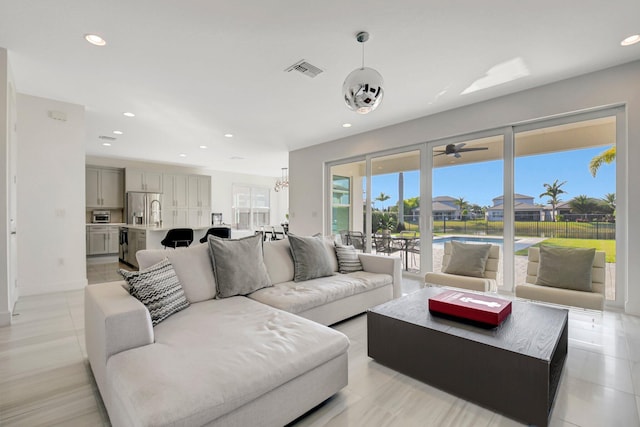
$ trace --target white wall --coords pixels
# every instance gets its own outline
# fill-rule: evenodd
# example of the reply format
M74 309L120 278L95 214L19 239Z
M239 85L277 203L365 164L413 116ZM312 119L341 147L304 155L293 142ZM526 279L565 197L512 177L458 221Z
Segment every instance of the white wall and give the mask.
M114 158L86 156L86 165L106 166L124 168L128 167L165 173L210 175L211 179L211 208L212 212L223 212L223 222L228 224L232 222L232 184L248 184L270 188L271 208L271 221L272 225L280 224L285 218L288 208L288 190L277 192L273 190L277 177L269 177L237 173L225 172L199 168L192 168L176 165L145 162Z
M6 49L0 48L0 326L10 325L12 308L10 287L9 286L9 244L8 211L9 166L8 161L8 81L8 58Z
M84 168L85 148L85 122L83 106L20 94L17 99L19 144L18 151L18 269L20 296L83 288L86 284L85 247L85 172ZM66 122L48 118L48 111L57 111L66 114Z
M640 221L636 219L640 208L640 188L632 184L640 182L640 167L626 168L627 164L634 165L640 158L640 88L638 81L640 65L639 61L468 106L299 150L290 153L290 219L292 231L303 234L316 233L327 223L323 219L325 198L323 192L325 162L392 148L524 122L532 120L610 105L625 104L627 113L627 131L628 147L618 147L618 167L629 172L626 177L618 173L618 181L627 181L627 194L617 190L618 212L626 210L629 214L625 224L620 225L628 234L628 251L616 255L632 260L640 259ZM628 269L617 268L616 279L624 283L628 283L625 308L627 312L640 315L640 262L624 263Z

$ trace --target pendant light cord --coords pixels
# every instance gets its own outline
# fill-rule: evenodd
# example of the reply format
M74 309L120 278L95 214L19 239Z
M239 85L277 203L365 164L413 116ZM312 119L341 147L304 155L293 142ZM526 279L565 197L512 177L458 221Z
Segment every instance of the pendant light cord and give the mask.
M364 42L360 43L362 44L362 64L361 69L364 69L365 50Z

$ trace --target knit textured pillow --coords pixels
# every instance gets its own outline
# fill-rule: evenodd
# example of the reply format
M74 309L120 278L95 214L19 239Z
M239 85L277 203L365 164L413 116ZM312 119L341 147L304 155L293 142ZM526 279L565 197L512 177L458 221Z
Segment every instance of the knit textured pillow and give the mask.
M338 261L338 271L344 274L363 270L363 267L360 261L358 254L355 249L353 245L344 245L337 243L335 245L335 249Z
M134 272L121 269L118 271L128 283L130 294L143 303L148 310L150 314L153 326L155 326L170 316L186 308L190 305L186 297L183 289L171 264L168 259L164 260L142 271Z

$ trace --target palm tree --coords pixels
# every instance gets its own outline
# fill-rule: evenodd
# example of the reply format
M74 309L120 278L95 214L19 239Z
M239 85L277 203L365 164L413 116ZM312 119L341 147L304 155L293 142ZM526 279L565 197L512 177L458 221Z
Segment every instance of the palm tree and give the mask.
M460 197L456 199L454 203L459 209L461 214L461 218L462 220L464 210L465 210L468 208L469 204L464 198L465 197Z
M603 163L610 164L614 162L616 158L616 147L615 145L602 152L591 159L589 167L591 173L593 177L596 177L597 172Z
M601 199L607 206L611 212L609 213L614 214L615 214L616 206L616 194L614 193L606 193L604 197L604 198Z
M375 198L376 201L380 201L382 205L386 200L388 200L392 197L388 195L382 192L381 192L379 196Z
M572 199L569 203L571 210L578 214L588 214L593 213L597 206L596 201L592 198L591 198L586 195L579 195Z
M552 184L544 183L543 185L546 191L539 196L540 198L545 197L549 197L549 202L552 206L552 219L555 223L556 219L556 207L561 200L558 195L568 193L560 188L568 181L564 181L559 184L557 178Z

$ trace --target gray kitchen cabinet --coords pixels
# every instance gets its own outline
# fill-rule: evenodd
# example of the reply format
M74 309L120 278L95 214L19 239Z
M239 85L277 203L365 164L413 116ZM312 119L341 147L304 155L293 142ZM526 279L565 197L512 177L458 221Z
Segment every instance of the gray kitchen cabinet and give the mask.
M145 192L162 193L163 189L162 182L162 175L161 173L145 171L136 169L126 168L125 179L125 187L127 192Z
M189 217L188 222L189 226L193 227L197 227L206 226L211 224L211 214L210 209L188 209L188 213Z
M163 174L163 208L166 209L173 208L175 209L188 208L188 201L189 183L187 175L173 174Z
M188 207L200 209L203 208L210 208L211 204L211 177L204 175L190 175L188 183Z
M107 208L120 209L124 207L124 177L122 169L118 169L89 166L86 169L85 181L86 193L86 208Z
M173 228L171 227L185 227L190 225L188 216L189 210L185 208L171 208L163 209L162 213L163 227Z
M132 228L129 228L128 233L128 258L126 261L130 264L138 268L138 264L136 259L136 255L137 251L146 249L146 231Z
M100 225L102 226L87 226L86 239L87 237L87 255L105 255L118 254L119 248L119 235L118 226Z

